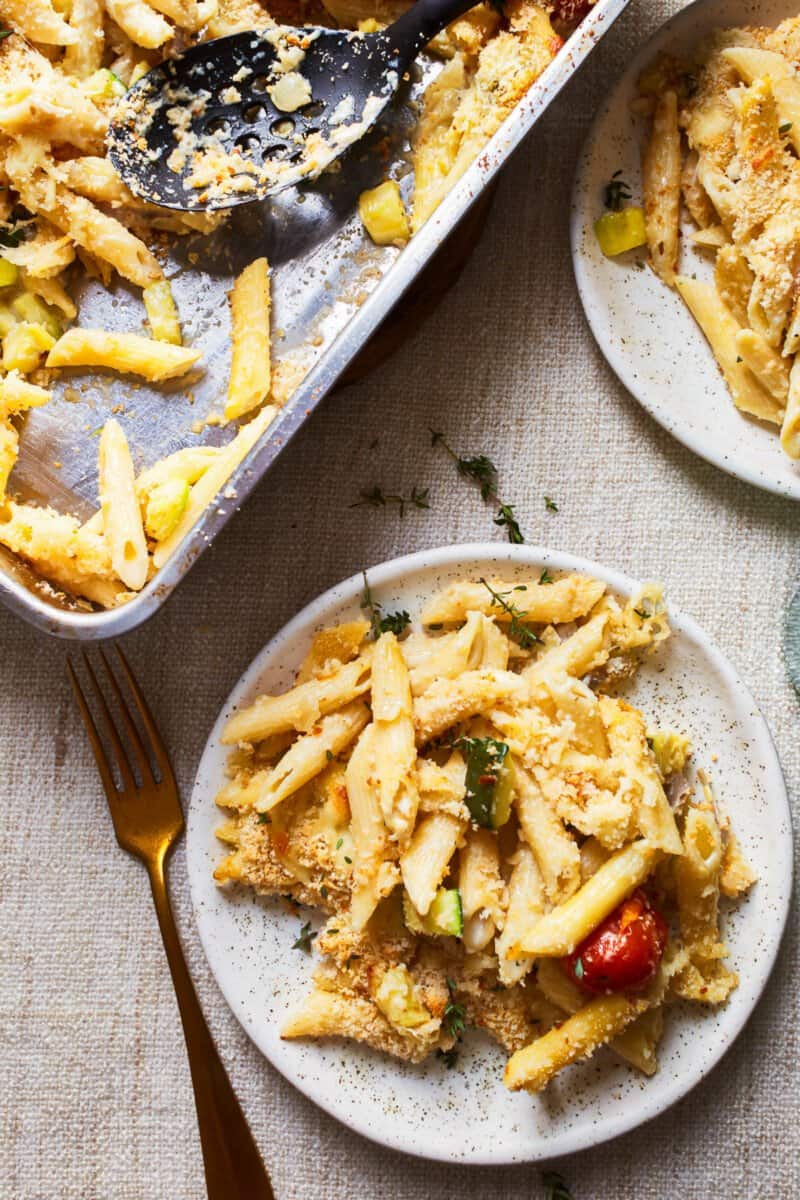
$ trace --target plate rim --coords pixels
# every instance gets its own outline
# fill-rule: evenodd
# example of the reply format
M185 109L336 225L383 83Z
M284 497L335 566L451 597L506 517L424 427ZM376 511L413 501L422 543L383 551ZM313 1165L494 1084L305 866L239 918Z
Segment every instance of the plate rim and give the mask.
M447 1138L434 1148L411 1145L384 1123L377 1127L338 1111L335 1102L318 1093L286 1060L275 1058L261 1042L241 1011L235 986L217 965L218 952L211 934L212 918L208 917L200 889L207 881L199 866L203 846L193 855L193 840L200 837L201 814L208 790L203 781L206 760L212 757L221 728L231 707L251 691L273 655L288 641L320 621L330 607L356 597L363 587L363 572L358 572L324 590L274 633L251 660L226 697L207 738L193 783L186 819L186 864L194 921L208 966L233 1016L265 1059L295 1088L333 1118L376 1144L417 1158L463 1166L504 1165L541 1162L597 1146L633 1130L662 1114L692 1091L716 1067L738 1037L760 1001L773 970L785 932L792 896L794 860L792 814L782 765L769 725L738 671L709 635L677 606L668 606L672 628L696 643L709 656L714 667L747 705L753 735L772 764L775 803L782 801L787 836L780 839L783 860L773 874L780 877L780 907L776 904L774 926L767 953L759 967L750 1004L735 1015L698 1071L665 1083L649 1102L643 1093L638 1113L608 1117L588 1131L570 1127L550 1146L535 1145L522 1154L506 1149L497 1154L486 1148L458 1157L447 1152ZM589 559L544 547L486 542L448 546L413 552L366 568L371 588L376 589L417 570L443 568L505 558L515 565L530 565L595 574L620 594L630 593L637 579Z
M586 257L581 253L581 241L587 229L587 202L580 199L589 195L587 180L593 158L592 149L598 142L596 132L607 116L620 91L626 87L632 75L640 71L644 60L650 57L681 32L681 27L698 19L696 11L710 0L692 0L670 17L640 46L607 92L583 140L577 159L570 196L570 253L574 277L585 319L601 354L625 389L664 430L697 456L732 477L785 499L800 502L800 473L794 482L774 478L749 465L744 458L734 460L719 452L702 435L685 428L681 422L670 423L663 407L649 400L647 386L639 383L635 366L616 343L604 337L599 320L593 315L594 291L590 283ZM702 332L696 329L696 336L703 342Z

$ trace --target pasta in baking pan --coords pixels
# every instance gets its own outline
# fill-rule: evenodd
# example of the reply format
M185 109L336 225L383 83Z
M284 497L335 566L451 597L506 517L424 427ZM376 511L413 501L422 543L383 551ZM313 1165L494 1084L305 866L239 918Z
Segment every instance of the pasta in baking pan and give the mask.
M410 1062L441 1053L452 1063L465 1026L482 1027L509 1053L504 1082L512 1090L540 1091L565 1067L605 1046L647 1076L656 1072L658 1041L676 999L722 1005L739 982L724 942L724 909L755 881L706 771L693 768L690 732L655 728L623 696L643 657L671 634L660 586L645 584L628 602L620 602L601 581L571 572L554 578L546 570L521 583L489 578L457 582L423 604L419 624L400 613L325 629L316 635L294 685L281 694L261 696L231 716L221 738L231 749L228 779L216 801L228 814L217 833L228 849L214 872L219 885L242 885L311 906L325 914L319 934L305 924L300 940L320 953L311 993L282 1026L283 1038L348 1037Z
M0 545L26 560L48 588L65 592L73 604L111 607L125 602L152 579L218 495L299 382L303 370L288 361L273 360L269 263L258 256L238 274L230 294L231 362L226 405L213 424L240 423L225 447L189 479L181 472L162 480L157 490L133 487L130 464L125 459L126 527L141 526L130 562L124 565L114 538L123 501L108 502L108 458L119 464L128 452L125 413L115 411L115 424L101 436L98 506L86 532L76 517L31 503L15 489L14 465L25 447L24 412L51 401L62 372L98 368L156 382L181 379L188 395L203 366L202 347L184 346L181 320L163 264L164 238L210 233L226 219L219 214L177 213L140 201L123 183L105 152L105 138L114 105L152 66L198 41L282 23L336 25L370 33L401 14L407 4L302 0L271 13L255 0L69 0L54 6L50 0L0 0L0 332L5 399L0 398ZM408 214L396 180L387 180L362 198L365 229L378 244L401 244L422 225L552 59L586 8L543 0L510 0L502 7L480 2L435 39L430 51L444 62L442 70L425 89L410 152L416 183ZM141 292L148 335L85 326L75 302L76 285L88 274L111 288L117 276ZM91 570L82 560L82 548L99 539L109 553L92 556ZM169 474L170 460L146 468Z

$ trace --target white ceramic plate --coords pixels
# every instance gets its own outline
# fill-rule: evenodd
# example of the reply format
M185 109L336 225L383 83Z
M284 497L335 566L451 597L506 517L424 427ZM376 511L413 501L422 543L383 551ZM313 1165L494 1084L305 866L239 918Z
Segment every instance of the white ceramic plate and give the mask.
M713 29L742 25L774 25L797 12L795 0L697 0L664 25L634 58L595 118L579 160L572 199L571 240L574 270L585 313L599 347L624 385L660 424L693 451L734 476L781 495L800 500L800 464L793 464L780 449L776 428L742 414L734 406L709 346L682 300L647 268L636 267L645 257L644 249L609 260L601 253L592 226L603 211L602 188L618 169L633 188L634 202L641 202L641 152L645 131L645 120L630 113L629 104L636 96L636 81L643 68L665 49L682 54ZM682 240L681 272L711 278L712 256L691 249L686 235ZM685 235L695 228L687 222Z
M387 1146L420 1156L454 1162L497 1164L538 1160L583 1149L634 1128L685 1095L714 1065L740 1031L766 983L778 947L790 897L792 852L789 809L780 766L767 728L753 700L729 663L690 619L672 612L675 634L641 671L631 697L653 721L692 733L696 765L708 767L760 881L727 921L726 933L742 982L725 1008L708 1015L678 1005L669 1013L658 1075L646 1081L605 1051L562 1074L542 1097L508 1093L501 1082L506 1055L476 1031L467 1032L456 1070L449 1070L439 1059L420 1066L407 1066L351 1042L282 1042L278 1031L287 1013L309 990L314 959L290 948L301 923L280 901L257 900L249 891L219 891L211 875L223 852L213 833L221 818L213 798L224 781L225 751L218 739L229 714L262 691L279 691L289 685L316 629L357 615L364 582L358 575L331 589L304 609L259 654L234 689L214 726L199 768L189 815L187 855L192 895L201 938L212 969L231 1008L262 1052L295 1086L346 1125ZM452 580L495 572L514 579L547 566L551 571L578 570L603 578L618 595L629 595L634 582L588 561L528 547L494 545L459 546L415 554L368 570L373 596L388 608L404 608L416 616L424 599Z

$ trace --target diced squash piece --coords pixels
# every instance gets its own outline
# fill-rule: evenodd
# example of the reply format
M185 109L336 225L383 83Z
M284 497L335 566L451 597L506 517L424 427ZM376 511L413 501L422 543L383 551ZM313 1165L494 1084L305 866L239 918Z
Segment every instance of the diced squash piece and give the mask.
M646 243L646 230L643 209L636 207L631 207L616 211L606 212L594 225L595 234L603 254L610 258L640 246Z
M156 485L151 491L147 501L145 513L145 529L148 536L158 542L165 540L176 528L186 508L190 491L189 484L183 479L173 478Z
M10 328L3 339L3 369L7 371L17 370L23 374L31 372L39 366L42 354L50 350L56 341L43 326L26 322L22 322Z
M144 288L143 298L152 335L157 340L176 345L182 345L182 338L178 315L170 284L167 280L161 280Z
M361 220L371 239L378 245L403 244L408 241L410 234L409 222L397 182L393 180L386 180L375 188L364 191L359 198L358 207Z

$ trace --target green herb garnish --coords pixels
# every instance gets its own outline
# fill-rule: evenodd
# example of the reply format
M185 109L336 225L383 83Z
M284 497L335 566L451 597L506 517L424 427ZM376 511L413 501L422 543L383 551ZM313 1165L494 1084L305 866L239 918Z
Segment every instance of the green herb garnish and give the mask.
M541 642L541 639L531 627L524 622L527 614L505 598L511 595L511 591L501 592L496 592L482 576L479 582L485 586L491 595L493 606L498 607L511 618L508 633L510 638L523 648L529 648L535 644ZM522 588L514 590L525 590Z
M549 497L545 495L544 498L545 507L547 511L557 512L559 511L559 507L557 503Z
M541 573L538 581L540 585L544 585L551 584L555 582L554 578L549 573L548 569L545 567Z
M483 738L460 737L453 745L463 751L466 761L466 787L465 802L473 820L482 827L496 829L505 823L510 815L511 793L513 786L513 776L508 759L509 748L506 743L489 737Z
M271 823L271 819L268 813L259 813L257 816L257 820L258 824L263 825L267 825Z
M485 502L490 500L498 505L498 511L493 523L506 529L509 542L513 544L521 544L525 541L512 505L503 503L497 495L498 473L495 463L484 454L469 457L460 455L449 445L442 432L431 429L431 446L441 446L455 463L459 474L477 484L480 490L481 497Z
M300 935L292 945L292 949L299 949L307 953L311 953L311 943L317 937L317 933L313 930L309 921L301 926Z
M418 509L429 509L428 488L413 488L409 497L397 494L386 494L378 484L373 489L360 491L360 499L351 504L351 508L366 506L378 508L396 504L401 518L405 515L406 509L409 505Z
M544 1200L573 1200L571 1191L562 1176L555 1172L545 1172L542 1177L542 1181L544 1186Z
M654 614L643 609L635 608L634 611L637 616L639 616L642 621L651 619Z
M443 1025L445 1032L456 1039L460 1038L465 1028L466 1020L466 1011L464 1006L454 1001L455 985L452 980L448 978L447 983L449 994L449 998L443 1014Z
M411 619L409 614L406 610L384 613L380 604L373 599L365 571L361 573L364 580L364 590L361 601L361 608L369 612L372 637L376 640L384 633L390 632L399 637L409 627Z
M456 1066L458 1057L458 1048L454 1046L448 1050L437 1050L437 1056L442 1059L447 1067L451 1069Z
M603 189L603 201L606 208L612 211L620 211L623 206L623 202L632 199L632 193L628 184L622 180L622 170L618 169Z
M787 122L779 125L779 134L783 136L787 134L791 131L793 123L791 122Z

